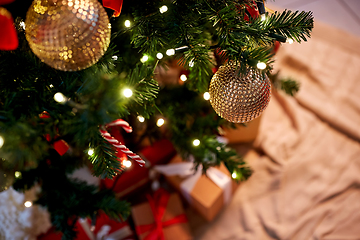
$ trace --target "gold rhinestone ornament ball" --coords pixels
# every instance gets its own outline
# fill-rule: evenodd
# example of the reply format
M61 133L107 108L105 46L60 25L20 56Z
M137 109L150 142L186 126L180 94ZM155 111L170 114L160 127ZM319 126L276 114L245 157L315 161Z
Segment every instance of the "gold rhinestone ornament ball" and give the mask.
M221 66L211 79L209 91L211 104L216 113L223 118L231 122L240 123L248 122L260 116L260 115L267 106L270 100L271 90L271 83L267 76L262 74L258 71L247 67L246 74L239 75L239 65L233 62L229 62L225 65Z
M109 27L109 19L104 9L97 0L34 0L27 13L25 24L26 38L34 54L40 58L43 62L56 69L66 71L76 71L84 69L96 63L103 55L109 46L111 31Z

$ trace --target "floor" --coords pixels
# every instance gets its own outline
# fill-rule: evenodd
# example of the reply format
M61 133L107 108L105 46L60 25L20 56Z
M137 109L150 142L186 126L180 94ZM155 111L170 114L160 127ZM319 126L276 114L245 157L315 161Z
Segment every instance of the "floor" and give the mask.
M320 21L341 29L345 31L349 32L354 35L360 37L360 0L269 0L266 4L267 7L274 10L281 10L285 9L305 11L312 11L314 16L315 21Z

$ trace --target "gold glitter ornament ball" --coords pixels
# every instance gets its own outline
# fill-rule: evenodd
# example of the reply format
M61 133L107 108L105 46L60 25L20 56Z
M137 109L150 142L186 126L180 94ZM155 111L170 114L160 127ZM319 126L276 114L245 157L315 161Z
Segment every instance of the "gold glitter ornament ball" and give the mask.
M239 65L234 62L229 62L225 65L221 66L211 79L209 91L211 104L216 113L223 118L231 122L238 123L248 122L258 117L267 106L270 100L271 90L271 85L270 81L266 75L262 75L259 71L248 68L246 70L246 74L239 75Z
M43 62L56 69L66 71L76 71L87 68L96 63L108 48L110 41L110 30L108 17L104 9L97 0L34 0L26 15L25 27L26 37L32 50Z

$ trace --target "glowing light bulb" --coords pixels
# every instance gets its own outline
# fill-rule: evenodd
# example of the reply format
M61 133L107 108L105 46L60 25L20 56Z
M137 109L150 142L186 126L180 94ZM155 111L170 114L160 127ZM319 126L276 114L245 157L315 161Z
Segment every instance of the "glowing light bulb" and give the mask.
M0 136L0 148L3 146L4 142L4 138Z
M262 62L258 62L260 63L257 63L257 68L262 70L266 68L266 64Z
M48 86L51 88L55 87L51 84Z
M289 38L287 38L286 42L290 44L292 44L294 42L293 39Z
M123 90L123 94L126 98L130 98L133 94L132 90L128 88L127 88Z
M209 92L205 92L203 95L203 97L205 100L209 100L210 99L210 95Z
M121 163L127 168L131 167L132 164L131 161L127 160L125 160Z
M261 17L261 21L265 21L266 19L266 18L265 14L262 14Z
M24 31L26 26L24 21L21 21L20 24L19 24L22 29L23 29Z
M27 201L23 204L26 205L24 206L28 208L32 206L32 202L31 201Z
M94 149L91 148L87 150L89 151L87 152L89 156L93 155L94 153Z
M175 49L169 49L166 51L166 55L171 56L175 54Z
M21 172L17 171L16 171L14 175L15 175L16 179L17 178L21 177Z
M131 24L130 20L126 20L124 23L125 27L129 27L128 28L132 25Z
M61 93L59 92L54 95L54 100L60 103L63 103L67 101L66 97Z
M114 55L113 57L112 55L112 59L116 61L117 59L118 61L118 56Z
M235 172L233 172L231 176L232 176L233 179L236 179L237 177L237 173Z
M160 13L165 13L168 9L169 8L165 5L163 5L163 6L159 8Z
M143 55L143 57L139 60L143 63L145 62L148 61L149 57L147 55Z
M157 53L156 57L159 59L162 59L163 58L163 54L161 53Z
M193 145L195 146L199 146L200 144L200 140L199 139L195 139L194 141L193 139Z
M180 77L181 82L182 81L186 81L187 80L187 76L184 74L183 73Z
M194 61L192 59L189 63L189 67L194 67Z
M138 121L140 122L144 122L145 120L145 118L144 117L139 115L140 116L137 116Z
M159 118L157 121L156 125L159 127L162 127L160 126L164 125L165 121L163 118Z

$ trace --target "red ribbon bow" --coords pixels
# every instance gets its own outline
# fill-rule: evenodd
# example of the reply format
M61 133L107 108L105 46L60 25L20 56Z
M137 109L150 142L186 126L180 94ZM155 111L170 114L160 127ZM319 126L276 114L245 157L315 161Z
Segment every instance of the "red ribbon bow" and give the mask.
M139 235L151 231L143 240L165 240L163 230L166 227L175 224L188 222L185 214L181 214L167 221L162 221L170 195L168 192L163 189L158 189L154 194L153 198L149 195L147 195L148 200L154 217L155 222L151 224L136 226L136 231Z
M107 8L109 8L115 11L114 14L115 17L118 17L120 15L123 3L123 0L103 0L103 6Z

